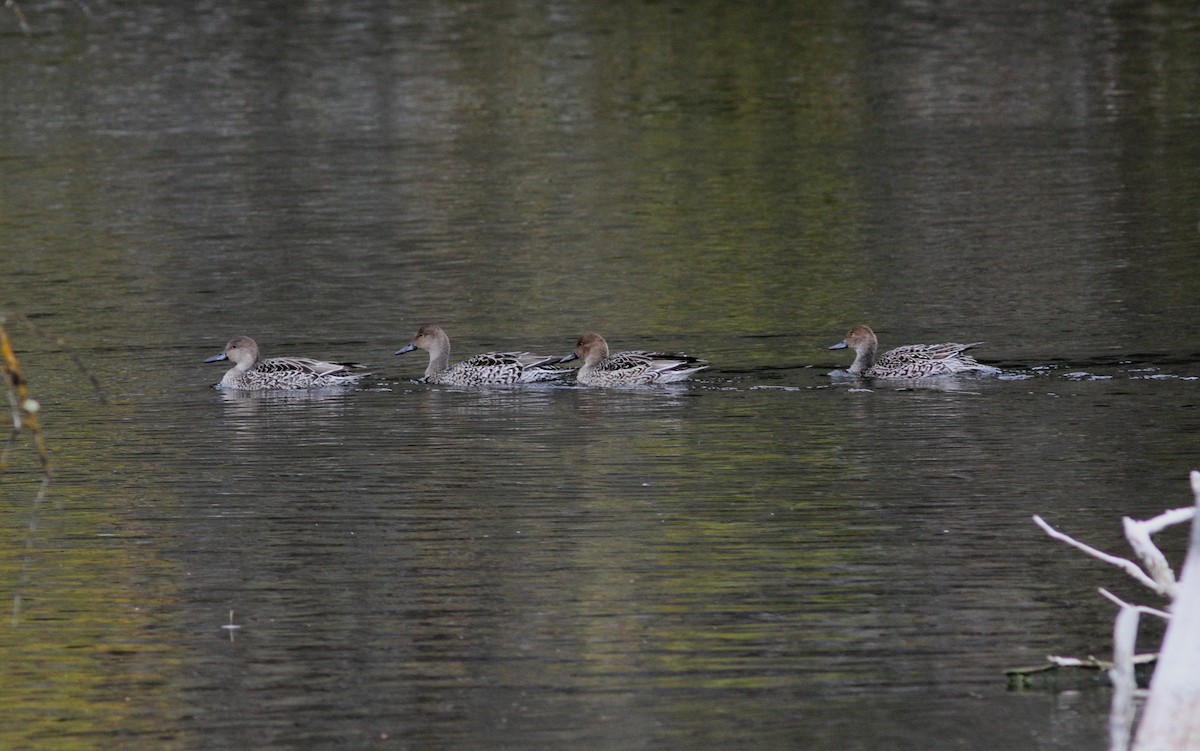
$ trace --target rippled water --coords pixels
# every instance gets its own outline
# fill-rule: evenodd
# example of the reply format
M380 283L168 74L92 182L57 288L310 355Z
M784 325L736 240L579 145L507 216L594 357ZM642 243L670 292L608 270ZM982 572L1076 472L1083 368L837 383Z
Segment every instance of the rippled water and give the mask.
M840 4L562 4L124 7L22 4L34 34L0 26L1 305L62 339L104 386L105 402L49 336L8 321L42 411L57 477L49 500L34 508L37 462L22 439L2 486L0 579L17 607L0 633L5 747L74 748L995 748L1100 748L1105 738L1106 688L1008 693L1002 669L1056 654L1104 654L1114 613L1094 586L1155 604L1117 573L1043 538L1031 515L1120 554L1120 518L1185 504L1198 424L1196 93L1195 15L1191 8L1015 3L1008 7ZM583 330L600 330L615 348L678 348L715 362L689 385L608 391L565 386L466 390L420 385L421 355L391 356L426 321L446 327L456 356L518 347L565 355ZM977 356L1004 369L1003 377L889 386L828 377L851 358L825 349L856 323L871 323L885 347L928 340L985 341ZM265 353L363 361L376 375L361 389L309 394L230 394L213 389L223 366L202 363L236 333L256 337Z

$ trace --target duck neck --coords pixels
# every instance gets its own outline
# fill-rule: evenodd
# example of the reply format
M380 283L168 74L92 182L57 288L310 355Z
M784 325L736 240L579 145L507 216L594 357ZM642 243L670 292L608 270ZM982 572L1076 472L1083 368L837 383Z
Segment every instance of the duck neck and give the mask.
M608 357L608 352L607 347L595 347L588 351L584 358L584 363L579 372L590 373L595 371L603 360Z
M876 345L871 344L867 344L860 349L856 350L856 358L848 370L855 375L861 375L872 367L875 361L876 353Z
M449 368L450 352L449 344L430 349L429 354L429 363L425 372L425 377L428 378L443 372Z

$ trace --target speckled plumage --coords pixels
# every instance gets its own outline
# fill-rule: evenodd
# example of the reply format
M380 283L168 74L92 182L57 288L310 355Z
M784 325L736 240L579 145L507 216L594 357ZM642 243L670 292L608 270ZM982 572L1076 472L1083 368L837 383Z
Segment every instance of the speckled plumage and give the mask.
M560 358L535 354L530 352L493 352L478 354L450 367L450 340L442 328L433 324L427 324L420 327L410 343L394 354L399 355L419 349L423 349L429 352L429 362L422 380L427 383L454 386L510 385L542 382L560 379L571 371L554 366Z
M576 380L581 384L592 386L616 386L662 384L682 381L699 371L710 366L708 362L685 354L669 352L627 351L610 355L606 341L598 333L588 332L578 339L573 353L559 362L567 362L581 357L585 363L577 370Z
M300 357L282 357L261 359L259 347L253 339L245 336L239 336L229 341L222 353L206 359L205 363L226 360L234 362L235 366L226 372L217 386L221 388L244 390L290 390L313 389L353 385L370 374L357 363L335 363Z
M961 344L957 343L921 344L901 346L876 356L878 344L876 335L868 326L860 325L849 330L843 340L828 349L852 348L856 354L855 360L847 370L852 374L868 378L912 379L969 372L984 374L994 374L999 372L998 368L982 364L963 352L982 343Z

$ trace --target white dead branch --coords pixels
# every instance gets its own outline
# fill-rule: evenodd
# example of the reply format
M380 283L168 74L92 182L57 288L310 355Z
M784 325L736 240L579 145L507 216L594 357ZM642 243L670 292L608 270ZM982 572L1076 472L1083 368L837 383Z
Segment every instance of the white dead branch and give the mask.
M1194 519L1181 578L1172 605L1172 616L1165 634L1159 660L1152 678L1144 714L1137 731L1134 751L1200 751L1200 527ZM1200 472L1192 471L1189 476L1196 507L1200 507Z
M1200 503L1200 472L1192 471L1189 478L1196 506L1168 511L1148 520L1122 519L1126 539L1142 563L1105 553L1056 530L1037 515L1033 521L1051 537L1119 568L1155 592L1172 600L1169 613L1154 608L1126 603L1101 588L1100 592L1120 607L1114 626L1114 653L1109 673L1114 689L1110 718L1110 751L1126 751L1133 736L1137 691L1135 665L1154 657L1135 653L1139 619L1145 613L1168 619L1168 627L1152 680L1144 715L1138 728L1134 751L1200 751L1200 525L1194 524L1181 580L1177 580L1170 565L1150 536L1172 525L1194 520ZM1058 666L1100 667L1096 659L1050 658Z

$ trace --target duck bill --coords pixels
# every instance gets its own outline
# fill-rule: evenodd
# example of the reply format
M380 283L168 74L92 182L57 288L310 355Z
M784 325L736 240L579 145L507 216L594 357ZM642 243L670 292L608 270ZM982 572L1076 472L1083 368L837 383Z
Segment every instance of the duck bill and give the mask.
M827 349L831 350L835 350L848 348L848 344L844 340L827 348Z
M229 359L226 353L223 352L219 354L208 358L203 361L206 363L211 363L225 360Z
M396 355L401 355L410 352L414 351L417 347L414 343L410 342L409 344L393 353Z
M579 358L578 354L573 353L557 361L557 365L558 364L569 362Z

